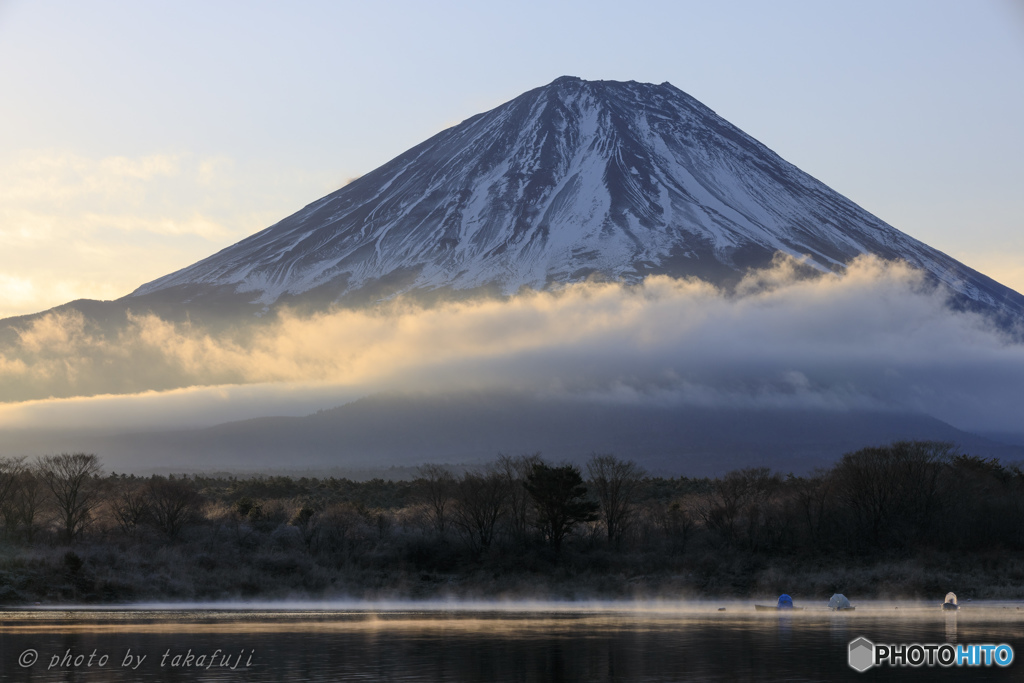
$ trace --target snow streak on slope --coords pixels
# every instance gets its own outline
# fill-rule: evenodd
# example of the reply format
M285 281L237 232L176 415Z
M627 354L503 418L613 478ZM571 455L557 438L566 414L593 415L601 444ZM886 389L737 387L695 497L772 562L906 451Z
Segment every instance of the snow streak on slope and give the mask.
M318 290L334 300L373 285L385 294L411 290L495 288L506 293L584 279L592 275L634 282L649 274L694 275L718 284L735 281L751 266L765 266L776 252L805 257L819 270L835 272L860 253L905 260L952 288L965 303L1017 318L1024 313L1024 298L888 225L788 163L672 85L585 81L565 76L439 134L356 181L261 232L198 263L139 288L132 297L187 288L189 298L222 291L248 292L262 304Z

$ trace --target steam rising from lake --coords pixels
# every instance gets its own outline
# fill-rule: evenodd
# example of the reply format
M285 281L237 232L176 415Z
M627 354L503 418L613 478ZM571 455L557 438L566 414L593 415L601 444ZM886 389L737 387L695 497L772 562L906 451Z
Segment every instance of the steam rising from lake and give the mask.
M979 629L999 629L999 641L1020 637L1024 616L1021 601L984 600L966 604L958 613L941 610L939 600L853 599L855 610L838 612L829 610L825 598L797 597L794 610L755 611L755 604L774 605L775 595L749 598L574 600L514 599L504 600L363 600L355 599L181 603L150 603L102 606L50 605L3 614L9 633L86 634L129 632L135 634L271 634L300 633L338 636L385 632L396 638L437 634L444 638L496 636L507 640L573 636L581 627L593 634L607 634L636 629L646 632L662 630L719 628L726 635L760 629L773 632L781 627L838 632L842 645L853 638L847 628L877 633L879 626L889 629L942 629L947 642L980 635Z
M651 681L706 680L720 681L845 680L855 675L848 666L847 647L854 638L867 637L874 643L1007 644L1019 653L1024 632L1019 603L988 603L982 608L966 607L959 613L943 612L935 602L858 602L854 612L829 612L824 598L799 600L805 611L755 612L752 600L721 602L660 601L562 602L380 602L268 603L213 604L195 609L177 604L116 608L24 610L4 613L6 651L39 658L32 673L62 679L79 675L60 663L67 657L111 654L107 670L83 669L100 677L132 663L132 681L170 671L182 679L306 680L312 682L346 680L462 681L547 679L602 681L629 679ZM971 674L1013 676L1013 669L973 671L938 666L900 671L932 680L963 680ZM217 670L245 664L223 676Z
M102 619L113 621L141 612L172 613L203 613L211 620L233 620L238 613L269 619L297 620L310 615L434 614L441 613L548 614L639 614L673 616L726 612L757 618L777 618L779 613L754 611L754 604L774 605L778 596L762 596L745 599L729 598L680 599L676 598L606 599L568 599L562 600L518 598L512 599L471 599L461 598L421 600L405 599L365 600L361 599L293 600L138 603L102 606ZM984 600L968 602L955 614L941 610L942 595L937 595L934 600L884 599L853 600L856 611L838 613L828 609L826 599L797 597L793 603L801 610L782 613L792 618L837 615L851 620L868 615L874 617L881 613L899 611L901 618L941 618L949 616L1001 618L1024 622L1024 601ZM48 605L21 612L22 618L45 620L54 616L65 619L76 613L96 617L97 607L85 605Z
M275 321L219 336L196 326L176 324L152 316L132 315L117 334L103 333L79 315L51 314L22 329L15 344L0 350L0 385L7 403L0 407L0 428L91 426L117 429L210 424L268 414L302 415L381 391L446 391L504 389L616 402L655 402L715 406L919 411L967 428L1016 430L1024 397L1024 349L977 314L949 310L944 290L927 286L919 271L866 256L853 262L844 274L807 278L796 261L781 259L770 269L751 274L730 293L699 281L650 276L643 284L581 283L554 292L525 292L508 299L482 299L423 307L401 299L370 310L341 310L305 317L283 312ZM71 398L24 401L25 396L41 394Z

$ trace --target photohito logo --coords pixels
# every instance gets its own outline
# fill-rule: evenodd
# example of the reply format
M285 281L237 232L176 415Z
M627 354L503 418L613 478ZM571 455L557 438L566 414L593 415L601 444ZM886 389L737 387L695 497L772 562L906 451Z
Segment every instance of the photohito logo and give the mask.
M865 638L860 637L849 643L849 649L848 662L850 666L859 672L863 672L874 665L874 644Z
M848 643L848 665L859 672L863 672L874 666L930 666L993 666L1006 667L1012 663L1014 656L1013 648L1006 644L985 644L955 645L947 643L941 644L875 644L862 636Z

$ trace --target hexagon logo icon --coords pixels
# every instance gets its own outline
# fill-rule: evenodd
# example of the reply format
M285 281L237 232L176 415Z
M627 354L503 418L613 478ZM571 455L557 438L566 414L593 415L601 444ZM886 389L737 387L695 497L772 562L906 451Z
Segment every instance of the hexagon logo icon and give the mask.
M863 672L872 667L874 663L874 644L862 636L849 643L848 660L849 666L859 672Z

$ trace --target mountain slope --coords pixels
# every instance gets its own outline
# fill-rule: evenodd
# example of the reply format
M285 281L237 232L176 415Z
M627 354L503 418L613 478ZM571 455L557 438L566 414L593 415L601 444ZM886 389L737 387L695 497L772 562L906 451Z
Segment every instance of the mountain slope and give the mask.
M1024 318L1024 297L893 228L792 165L673 86L562 78L444 131L361 178L270 227L202 261L140 287L128 299L196 301L230 298L266 305L295 299L372 300L401 291L487 290L511 293L523 286L539 288L594 276L634 281L653 273L699 277L721 285L736 281L748 267L766 265L777 251L803 258L820 271L836 271L856 255L871 253L887 259L904 259L951 288L961 304L992 312L1005 319Z
M902 439L942 440L956 443L967 453L1014 462L1024 457L1024 447L988 440L921 414L851 411L744 409L646 405L617 405L492 392L488 393L433 395L378 395L305 417L273 417L228 423L206 429L105 435L50 430L35 433L0 432L0 455L79 450L101 453L108 468L137 472L170 467L180 470L241 469L246 470L329 467L361 469L416 465L426 462L475 463L491 461L499 452L518 454L540 451L551 462L566 460L582 463L593 453L611 453L634 460L659 474L696 476L719 475L736 468L758 466L799 473L830 465L845 452Z

